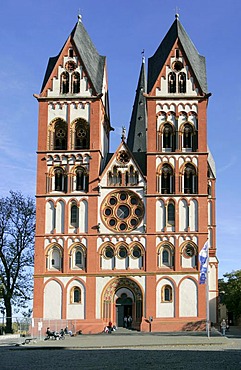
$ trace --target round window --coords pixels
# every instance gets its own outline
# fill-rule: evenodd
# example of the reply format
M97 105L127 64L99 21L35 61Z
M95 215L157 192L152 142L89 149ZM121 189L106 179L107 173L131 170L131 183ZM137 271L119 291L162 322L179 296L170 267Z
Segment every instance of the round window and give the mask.
M144 207L143 203L141 199L135 192L131 191L125 191L114 191L107 195L103 201L101 207L101 216L104 223L108 228L118 232L126 232L131 231L137 228L140 224L143 218L144 212Z

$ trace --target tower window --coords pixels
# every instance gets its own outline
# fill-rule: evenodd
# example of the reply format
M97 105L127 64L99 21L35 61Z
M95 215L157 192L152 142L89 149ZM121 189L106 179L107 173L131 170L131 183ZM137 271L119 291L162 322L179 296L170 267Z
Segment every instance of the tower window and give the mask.
M189 194L196 194L197 192L197 181L198 181L195 167L193 165L189 164L185 166L184 173L184 193Z
M76 226L78 221L78 208L76 204L73 204L71 207L71 224L72 226Z
M73 49L69 49L69 51L68 56L72 58L73 58Z
M178 78L178 87L179 93L186 93L186 74L184 72L180 72L182 73L179 73Z
M69 93L69 73L67 72L63 72L61 75L61 92L62 94L66 94Z
M58 121L55 125L54 142L54 150L66 150L67 148L67 125L66 123L62 121Z
M80 91L80 74L78 72L74 72L72 75L72 93L75 94L79 93Z
M175 52L177 60L178 59L180 55L179 50L180 49L176 49Z
M175 136L174 131L171 125L169 124L165 124L163 128L163 149L168 149L174 151L175 151Z
M176 93L176 74L174 72L170 72L172 73L169 73L168 78L168 92L171 93Z
M81 120L77 120L75 126L75 138L74 149L88 149L89 147L89 127L88 123L84 120L80 119Z
M162 167L161 178L161 193L164 194L172 194L174 190L173 188L174 182L173 170L172 170L171 166L167 165L165 165Z
M57 191L67 191L67 177L64 172L62 168L57 168L55 171L55 186L54 190Z
M88 179L89 181L88 175L84 168L80 167L79 166L76 170L76 190L79 191L88 191Z
M171 201L168 205L167 210L167 223L170 225L174 226L175 224L175 206Z

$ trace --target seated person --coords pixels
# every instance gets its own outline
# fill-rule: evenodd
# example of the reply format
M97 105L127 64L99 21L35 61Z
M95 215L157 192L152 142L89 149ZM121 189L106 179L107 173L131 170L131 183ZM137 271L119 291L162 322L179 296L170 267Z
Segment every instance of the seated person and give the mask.
M55 338L55 340L58 335L53 331L50 331L50 329L51 328L47 327L46 335L49 337L51 337L51 336Z
M65 327L64 332L65 334L69 334L71 337L73 335L72 331L67 329L69 328L67 327Z

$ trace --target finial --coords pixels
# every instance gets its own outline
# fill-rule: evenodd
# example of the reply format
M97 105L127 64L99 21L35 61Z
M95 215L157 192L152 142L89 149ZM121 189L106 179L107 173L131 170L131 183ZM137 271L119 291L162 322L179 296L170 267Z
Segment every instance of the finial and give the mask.
M144 64L145 60L145 50L143 49L141 53L142 55L142 61Z
M78 21L81 22L82 22L82 16L80 12L80 8L78 11Z
M122 126L122 134L121 138L124 143L126 139L126 130L125 126Z
M175 13L176 11L175 16L176 17L174 18L179 19L179 15L178 11L180 10L176 5Z

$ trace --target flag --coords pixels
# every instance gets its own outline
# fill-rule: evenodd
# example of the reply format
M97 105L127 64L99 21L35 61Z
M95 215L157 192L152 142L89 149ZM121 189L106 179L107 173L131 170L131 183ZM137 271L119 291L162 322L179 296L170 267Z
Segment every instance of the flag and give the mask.
M199 284L205 284L206 282L208 267L208 248L209 248L208 244L208 240L207 240L204 245L199 254L200 268L200 275Z

